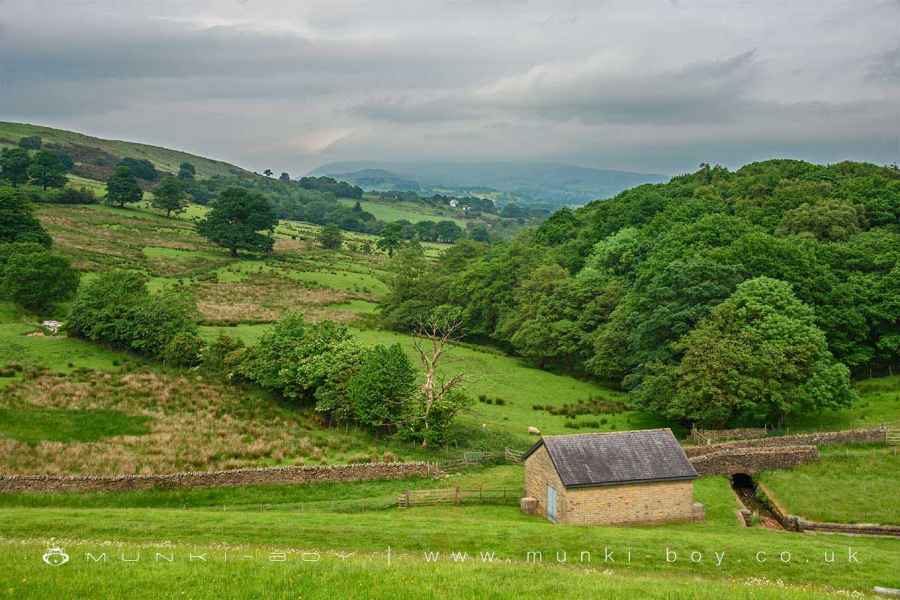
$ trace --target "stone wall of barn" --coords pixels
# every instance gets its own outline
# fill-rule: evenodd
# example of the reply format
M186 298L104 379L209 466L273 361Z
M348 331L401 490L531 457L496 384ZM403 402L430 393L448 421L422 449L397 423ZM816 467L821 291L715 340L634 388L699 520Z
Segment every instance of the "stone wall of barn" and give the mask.
M561 522L576 524L609 524L648 523L678 521L689 521L694 518L693 481L673 481L632 484L624 484L570 489L566 491L565 514Z
M659 482L615 485L567 489L563 486L545 446L542 446L525 460L525 495L536 500L537 504L532 513L546 517L547 486L551 484L557 491L557 519L559 523L576 524L615 524L702 520L702 509L693 502L693 481Z
M564 500L565 490L553 464L546 447L542 445L525 460L525 496L533 498L538 502L533 513L547 517L547 485L553 486L557 493L557 514L560 515L564 509Z

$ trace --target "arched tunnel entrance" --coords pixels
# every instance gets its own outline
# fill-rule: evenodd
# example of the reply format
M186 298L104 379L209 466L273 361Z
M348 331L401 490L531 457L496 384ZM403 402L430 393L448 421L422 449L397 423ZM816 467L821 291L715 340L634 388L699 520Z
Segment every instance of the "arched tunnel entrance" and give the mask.
M757 493L757 485L752 476L746 473L736 473L731 475L731 486L740 502L750 512L749 516L745 514L745 521L748 526L760 525L774 529L783 529L782 524L778 521L765 502Z

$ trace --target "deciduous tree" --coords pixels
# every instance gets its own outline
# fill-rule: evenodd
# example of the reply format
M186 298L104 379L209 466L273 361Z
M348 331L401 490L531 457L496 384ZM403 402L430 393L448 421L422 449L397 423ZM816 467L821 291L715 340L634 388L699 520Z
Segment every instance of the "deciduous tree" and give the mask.
M227 248L232 256L237 256L239 250L259 252L271 252L274 242L270 234L274 229L278 221L270 204L263 195L240 188L234 187L224 190L212 205L212 209L204 220L199 223L198 228L199 233L214 243Z
M343 243L343 235L339 227L335 225L327 225L320 230L317 238L322 247L328 249L340 249Z
M107 191L105 202L110 205L123 207L127 204L139 202L143 196L143 192L128 168L129 167L121 166L116 168L114 172L106 182Z
M28 175L32 182L45 190L50 187L57 188L63 187L67 181L63 164L57 155L46 150L42 150L37 152L30 162L28 169Z
M155 208L165 211L168 218L173 213L179 213L184 211L188 205L186 195L183 186L180 180L171 176L167 176L162 181L153 191L153 196L150 204Z
M78 288L79 274L66 258L50 254L45 247L35 243L15 243L1 246L2 252L0 258L0 295L30 310L43 312L60 302L70 299Z
M14 187L29 182L28 170L30 163L30 157L27 151L21 148L4 148L0 153L0 179L7 181Z
M402 227L396 223L386 225L377 242L377 248L388 253L389 257L393 257L394 252L402 246Z

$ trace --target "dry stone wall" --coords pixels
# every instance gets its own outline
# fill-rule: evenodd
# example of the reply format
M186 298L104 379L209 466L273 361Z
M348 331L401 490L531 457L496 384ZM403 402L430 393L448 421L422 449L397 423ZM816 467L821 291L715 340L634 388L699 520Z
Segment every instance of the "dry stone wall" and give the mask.
M727 449L775 447L786 446L816 446L836 444L859 443L884 444L886 439L886 428L872 428L870 429L860 429L779 436L730 442L701 446L687 446L683 449L689 458L717 452Z
M343 482L373 480L403 479L413 477L433 477L442 473L436 465L429 463L370 463L362 464L323 466L298 466L201 472L189 472L161 475L84 476L30 475L0 475L0 493L29 492L39 493L56 492L82 492L139 490L155 488L176 488L261 485L268 484L302 484L318 482Z
M693 429L691 433L691 438L694 443L701 445L712 444L727 441L738 440L757 439L766 437L768 432L766 428L735 428L737 429L717 430L707 430Z

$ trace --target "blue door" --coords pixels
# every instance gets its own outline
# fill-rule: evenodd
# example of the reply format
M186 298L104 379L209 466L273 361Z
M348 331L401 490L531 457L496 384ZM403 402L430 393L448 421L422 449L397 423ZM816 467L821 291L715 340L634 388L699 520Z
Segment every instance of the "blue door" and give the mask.
M557 521L557 492L552 486L548 485L547 488L547 517L550 521L555 522Z

